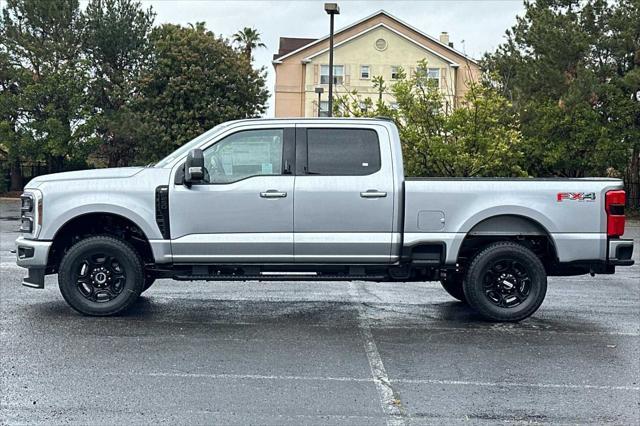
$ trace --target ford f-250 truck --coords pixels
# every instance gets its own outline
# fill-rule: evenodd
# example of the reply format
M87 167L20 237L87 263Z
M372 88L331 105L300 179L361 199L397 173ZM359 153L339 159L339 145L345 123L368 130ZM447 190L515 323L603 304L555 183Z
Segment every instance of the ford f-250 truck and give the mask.
M401 143L396 125L385 119L255 119L224 123L196 138L153 166L80 171L36 177L27 185L22 198L22 235L16 242L17 264L29 269L23 285L43 289L45 274L57 274L62 297L76 310L87 315L113 315L130 306L158 277L182 280L305 280L440 281L448 294L467 303L488 320L517 321L532 315L544 301L548 275L611 274L617 266L632 265L633 240L621 239L625 226L623 184L618 179L425 179L404 177Z

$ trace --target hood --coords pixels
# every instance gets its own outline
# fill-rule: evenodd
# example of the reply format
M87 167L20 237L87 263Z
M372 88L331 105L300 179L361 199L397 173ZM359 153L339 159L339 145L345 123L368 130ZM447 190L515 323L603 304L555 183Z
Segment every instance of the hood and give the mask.
M97 169L77 171L65 172L39 176L31 180L26 186L26 188L36 188L43 183L49 182L75 180L106 179L127 178L135 175L144 169L144 167L125 167L121 168L115 168Z

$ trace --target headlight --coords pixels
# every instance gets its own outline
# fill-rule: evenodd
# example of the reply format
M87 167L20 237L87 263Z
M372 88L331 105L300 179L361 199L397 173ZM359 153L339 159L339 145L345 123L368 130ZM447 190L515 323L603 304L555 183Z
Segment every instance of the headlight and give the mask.
M31 195L29 194L23 194L21 197L21 211L24 212L32 212L33 210L33 199Z
M42 194L37 190L27 190L21 197L21 219L20 232L27 234L33 238L37 238L42 222Z
M20 232L27 233L31 234L33 230L33 219L29 217L22 217L21 221Z

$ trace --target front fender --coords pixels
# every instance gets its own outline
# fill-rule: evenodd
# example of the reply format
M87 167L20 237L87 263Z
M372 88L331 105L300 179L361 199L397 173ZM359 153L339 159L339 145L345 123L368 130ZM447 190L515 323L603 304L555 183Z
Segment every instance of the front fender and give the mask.
M100 213L112 214L124 217L138 226L149 240L159 239L163 239L155 222L149 224L149 217L153 217L154 213L141 205L136 205L136 211L117 205L100 203L102 204L86 204L66 211L61 215L58 216L44 228L40 235L40 239L45 240L53 240L57 232L67 223L72 220L85 214Z
M43 194L43 209L42 228L38 239L49 240L53 239L57 231L66 223L74 218L91 213L104 213L122 216L137 225L144 233L149 240L163 239L155 220L155 191L156 187L167 183L170 171L166 169L147 168L132 177L126 178L118 178L54 181L44 181L39 188Z
M123 196L115 198L113 203L85 203L78 206L78 200L70 200L63 204L70 205L76 204L76 206L71 208L65 208L58 203L48 204L45 199L45 208L43 216L43 228L40 234L39 238L43 240L53 240L59 229L71 220L86 214L99 213L115 214L123 217L129 220L138 226L149 240L158 239L163 239L155 222L155 208L153 204L148 206L138 200L134 203L131 197ZM135 206L135 211L131 208L125 206ZM45 220L48 214L51 221Z

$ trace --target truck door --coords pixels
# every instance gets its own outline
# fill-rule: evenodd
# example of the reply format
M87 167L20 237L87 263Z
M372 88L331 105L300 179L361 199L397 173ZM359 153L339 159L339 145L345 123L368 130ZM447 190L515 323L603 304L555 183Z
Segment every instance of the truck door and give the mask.
M359 127L334 125L310 124L305 126L298 125L296 129L296 173L294 205L294 243L295 261L299 263L377 263L390 261L394 207L394 188L389 138L384 128L376 125Z
M224 136L203 150L209 182L194 184L190 188L180 184L172 184L169 195L171 244L174 262L181 263L204 263L293 262L293 215L294 177L292 167L294 155L294 127L279 126L238 130Z

